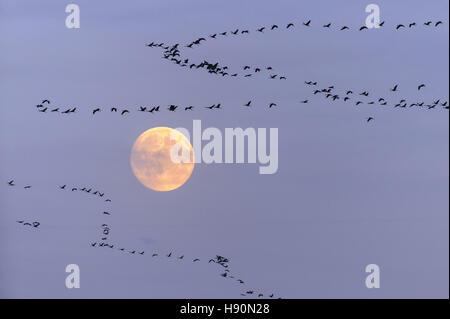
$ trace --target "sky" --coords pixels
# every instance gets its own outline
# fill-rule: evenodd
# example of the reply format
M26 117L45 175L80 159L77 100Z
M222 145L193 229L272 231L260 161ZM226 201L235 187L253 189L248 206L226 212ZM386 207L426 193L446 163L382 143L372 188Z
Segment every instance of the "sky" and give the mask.
M318 81L320 88L334 85L337 92L368 90L373 97L447 102L449 81L449 1L377 1L387 26L376 30L356 31L366 20L365 1L238 1L174 0L134 1L132 6L122 2L77 0L81 17L79 30L65 27L65 2L0 0L0 181L0 298L237 298L247 289L284 298L449 298L449 124L448 109L400 108L350 104L314 96L304 81ZM278 173L261 176L258 164L196 164L191 177L181 188L170 192L156 192L142 186L131 171L130 154L134 141L146 130L159 126L191 128L194 120L202 120L202 127L231 128L278 128ZM287 81L271 80L265 75L250 79L222 77L179 67L162 59L162 51L144 46L148 42L180 43L181 51L193 60L219 61L239 71L245 65L270 66ZM105 220L111 228L110 242L128 249L145 250L145 255L137 256L106 248L92 248L89 243L97 241ZM190 52L184 45L202 36L238 28L251 30L249 35L207 41ZM192 112L179 111L140 115L136 110L139 105L160 105L164 108L171 104L196 106ZM35 105L47 98L60 108L77 107L77 113L68 116L38 113ZM245 281L245 285L220 277L221 267L205 262L216 255L227 256L232 274ZM380 267L380 289L366 289L365 266L374 263ZM80 289L66 289L66 265L77 264L80 268ZM111 203L92 195L57 188L67 183L68 187L89 187L105 192ZM416 29L395 31L395 24L418 21ZM106 110L114 106L133 111L123 118ZM256 28L278 24L281 29L256 35ZM40 221L38 230L17 224L17 220ZM424 28L423 21L445 21L439 28ZM203 107L220 102L224 109L209 111ZM175 256L186 255L184 261L162 257L172 251ZM339 33L336 27L348 24L353 30ZM332 21L334 30L325 30L320 26ZM290 32L283 29L289 21L296 24ZM400 91L395 95L389 89L399 83ZM312 19L311 28L302 27L300 23ZM419 83L426 83L424 90L416 91ZM95 106L105 110L93 116ZM252 108L242 106L252 99ZM13 178L17 186L6 185ZM152 259L152 251L162 255ZM367 124L367 116L376 119ZM269 109L271 101L278 105Z

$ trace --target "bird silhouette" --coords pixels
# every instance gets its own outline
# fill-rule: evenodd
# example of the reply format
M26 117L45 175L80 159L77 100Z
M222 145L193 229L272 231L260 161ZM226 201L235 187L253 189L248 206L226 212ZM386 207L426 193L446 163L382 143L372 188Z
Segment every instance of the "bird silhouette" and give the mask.
M15 180L10 180L8 183L9 186L15 186L14 181Z
M426 86L425 84L421 84L418 86L418 90L420 90Z
M303 23L303 25L309 27L311 22L311 20L309 20L305 23Z
M398 89L398 85L395 85L391 90L392 92L396 92Z
M93 114L94 114L101 111L101 109L99 108L97 108L93 110Z
M375 119L372 117L368 117L367 120L367 122L373 121Z
M325 28L330 28L331 24L332 23L328 23L328 24L322 26Z
M129 113L129 111L127 110L123 110L121 113L121 115L123 115L127 113Z

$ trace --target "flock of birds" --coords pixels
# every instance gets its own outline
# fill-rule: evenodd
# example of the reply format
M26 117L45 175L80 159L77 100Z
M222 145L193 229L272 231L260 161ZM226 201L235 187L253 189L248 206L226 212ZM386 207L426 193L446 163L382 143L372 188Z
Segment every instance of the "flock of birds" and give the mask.
M382 106L389 106L402 109L416 107L430 110L438 108L449 109L447 101L436 99L430 102L420 101L410 101L404 97L398 97L401 91L400 85L396 84L389 89L389 97L377 96L367 90L357 90L348 89L338 93L335 86L320 86L317 81L307 80L303 84L312 89L310 96L299 100L299 104L308 104L313 97L320 96L331 102L342 101L358 106L364 104ZM245 65L241 67L239 71L232 71L229 66L222 65L218 62L203 61L195 63L188 58L182 56L180 44L170 45L163 43L150 42L146 46L152 48L158 48L163 50L163 59L170 61L180 67L192 70L203 70L211 74L233 78L253 78L258 74L267 74L267 78L271 80L287 80L287 76L274 71L273 66L255 66ZM153 259L161 258L181 261L188 260L193 263L200 263L204 262L220 266L220 276L235 281L241 285L245 285L244 281L233 274L230 269L229 258L219 255L212 258L187 257L183 254L175 255L172 251L161 254L156 251L149 252L144 250L124 247L110 241L111 228L108 223L103 223L100 228L101 232L98 240L90 243L91 247L115 250L127 255L148 256ZM244 36L251 33L262 34L282 29L287 30L294 30L298 26L305 29L316 27L325 30L335 30L341 32L352 30L363 32L369 29L365 26L353 28L345 25L337 26L330 22L323 24L315 24L310 20L297 23L292 22L281 25L274 24L259 27L254 30L236 28L230 31L224 31L210 34L196 39L188 43L184 47L189 50L199 46L203 43L225 37ZM104 108L96 107L91 110L92 115L96 116L102 112L115 113L125 116L133 112L146 113L157 113L165 109L171 112L182 110L191 111L199 106L170 104L164 107L158 106L138 106L136 110L116 107ZM77 113L80 108L72 107L51 106L50 99L45 99L35 107L39 113L57 113L67 115ZM57 186L61 191L80 192L92 195L111 203L111 199L105 197L105 193L95 190L91 187L69 187L65 184ZM392 24L394 30L398 31L407 29L412 30L420 26L427 28L436 28L442 25L443 21L426 21L422 23ZM246 289L240 296L252 296L273 298L275 294L264 294L255 290ZM37 229L41 229L40 221L33 221L17 220L20 225ZM200 106L200 109L219 110L224 108L223 103L217 103L207 106ZM255 102L250 99L242 103L242 108L250 108L255 107ZM269 109L281 107L276 101L269 101L265 103ZM418 83L417 91L422 91L426 89L426 83ZM13 179L7 182L8 187L18 187ZM110 209L106 209L101 212L105 217L111 215ZM30 190L32 185L22 185L23 189ZM367 123L375 120L373 116L366 118ZM380 23L380 27L387 27L384 21Z
M422 101L408 101L406 97L401 97L394 100L395 97L400 92L400 85L396 84L389 89L389 93L394 95L394 97L387 98L379 96L375 97L368 90L364 90L357 92L351 89L344 90L340 93L336 91L334 85L323 87L319 87L318 81L304 81L305 85L313 88L310 98L299 100L299 104L307 104L313 96L322 96L327 100L333 102L342 100L347 103L354 103L355 106L368 105L389 106L402 109L415 107L429 110L436 109L440 107L444 109L448 110L449 106L448 102L438 98L428 102ZM45 113L49 110L50 113L55 113L68 114L77 112L77 107L70 107L61 112L59 107L49 109L50 103L49 99L44 99L41 103L36 105L38 112ZM159 112L164 109L160 105L156 106L138 106L135 111L139 113L148 113L153 114ZM198 106L188 105L183 106L171 104L164 108L173 113L178 110L191 111ZM108 112L117 113L122 115L130 114L134 110L127 109L121 109L117 107L112 107L106 110ZM223 103L216 103L211 105L200 107L204 109L215 110L223 109ZM249 100L241 105L243 107L248 108L256 106L253 100ZM267 102L267 107L270 109L275 107L279 107L279 103L273 102ZM98 114L105 110L101 108L97 107L92 110L92 115ZM426 88L426 84L421 83L417 85L417 91L422 91ZM371 117L366 119L369 122L375 118Z
M313 96L320 95L333 102L340 100L359 106L365 104L369 105L390 106L401 109L415 107L431 110L441 107L448 110L449 106L447 102L437 98L432 101L408 101L403 97L393 101L381 96L370 100L368 91L364 90L358 95L354 94L352 89L348 89L339 94L334 91L335 85L318 88L318 81L303 81L306 85L315 87L311 96L300 99L299 104L308 104ZM273 74L273 66L257 67L246 65L242 66L243 73L234 73L230 71L228 66L220 66L218 62L212 63L205 60L197 64L190 62L188 58L181 58L180 44L170 45L152 42L146 45L152 48L160 48L164 50L163 57L173 62L177 65L191 69L203 69L212 74L234 77L241 76L247 78L264 71L269 71L269 79L287 80L286 75ZM155 105L138 106L135 110L136 112L153 114L165 109L171 112L180 110L191 111L199 106L170 104L166 106ZM214 40L220 37L244 35L253 32L247 29L235 29L231 31L216 32L205 37L200 37L184 46L192 49L208 39ZM45 99L40 103L36 105L38 112L47 113L73 114L78 111L78 107L50 107L49 99ZM413 22L406 24L394 24L395 30L399 30L403 28L414 29L421 24L425 27L440 27L444 22L431 20L420 23ZM91 111L93 116L102 112L116 113L125 116L135 111L131 109L115 107L107 108L94 107ZM253 31L259 33L270 32L282 28L276 24L260 27ZM216 103L206 106L200 106L200 109L219 110L224 107L224 103ZM335 26L331 22L317 25L325 29L331 29ZM308 28L313 27L312 20L301 22L301 26ZM280 105L275 101L269 101L265 103L271 109ZM297 25L291 22L285 25L286 30L294 29ZM350 27L344 25L334 28L340 31L350 30ZM390 90L393 94L399 92L399 85L395 84ZM254 102L250 100L242 105L248 108L254 106ZM418 92L423 90L427 85L421 82L417 87ZM361 31L367 30L366 25L354 29ZM373 121L375 117L367 117L367 122ZM381 21L380 27L385 27L385 22Z
M90 247L99 248L106 248L118 251L128 255L133 255L140 256L149 255L151 259L158 259L158 257L168 259L166 260L173 259L178 261L189 260L193 263L200 263L205 262L220 266L220 276L227 279L232 280L241 285L245 285L244 280L237 278L232 272L229 264L230 260L229 258L219 255L215 255L214 257L205 259L198 257L193 257L189 258L183 254L179 254L177 255L172 251L162 254L156 251L148 252L144 250L134 248L130 249L123 246L112 243L109 238L111 233L111 228L109 224L105 222L100 226L101 233L98 240L90 243ZM79 192L92 195L100 199L105 199L105 193L91 187L71 186L65 185L58 185L57 187L60 191ZM256 296L259 298L267 297L272 299L276 297L274 293L265 294L254 290L245 289L239 295L249 297ZM23 220L18 220L17 223L34 228L38 228L41 224L37 221L31 222ZM6 184L10 187L21 187L27 190L31 189L33 185L16 185L15 180L9 180ZM110 209L103 209L101 214L107 216L111 215ZM103 202L111 202L111 199L107 198Z
M257 67L243 66L244 73L234 72L230 72L230 66L220 66L218 62L211 63L205 60L200 63L192 63L189 58L182 58L179 44L169 45L162 42L153 42L146 44L147 47L164 49L162 58L172 62L178 66L193 69L205 69L208 73L223 76L250 78L264 69L272 73L273 67ZM292 30L296 28L296 23L290 22L283 25L272 24L268 26L259 27L252 31L248 29L241 29L237 28L230 31L225 31L213 33L206 36L201 36L185 45L186 48L192 49L208 41L231 36L243 36L252 33L263 34L267 32L273 32L279 29ZM329 22L325 24L318 24L317 26L325 30L330 30L334 29L342 32L352 30L349 26L344 25L335 27L333 23ZM413 22L404 24L402 23L393 25L395 30L410 29L412 30L418 27L422 23ZM423 22L422 26L428 28L436 28L443 25L443 21L429 21ZM305 29L309 29L314 26L313 21L310 19L300 23L300 27L304 27ZM277 74L269 73L268 79L275 79L286 80L286 76ZM363 25L353 29L360 31L370 30L367 26ZM385 20L379 23L380 28L385 27ZM244 72L253 69L254 72Z

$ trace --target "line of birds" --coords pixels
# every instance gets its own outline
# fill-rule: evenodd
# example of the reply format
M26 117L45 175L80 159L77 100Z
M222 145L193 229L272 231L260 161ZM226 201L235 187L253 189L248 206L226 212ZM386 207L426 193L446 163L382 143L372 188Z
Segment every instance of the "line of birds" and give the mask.
M109 237L111 233L111 227L106 223L101 224L101 235L99 241L90 243L90 247L98 247L114 249L132 255L139 255L143 256L146 252L143 250L133 249L129 249L112 244L109 241ZM240 284L245 284L244 280L236 278L231 272L229 265L230 259L217 254L216 256L208 260L208 264L214 263L222 267L220 274L221 277L234 280ZM105 194L92 188L84 187L70 187L66 184L62 185L58 185L57 188L61 190L71 190L71 192L79 191L90 194L99 196L101 199ZM41 224L37 221L31 222L23 220L18 220L17 223L38 229ZM172 258L180 261L188 258L184 254L176 256L171 250L169 253L164 254L165 258ZM264 297L264 293L255 293L255 290L248 290L241 294L241 296L250 296L254 294L261 298ZM12 187L16 185L15 180L9 180L6 184ZM191 259L193 263L198 263L204 260L197 257ZM153 252L149 255L153 258L160 256L158 252ZM103 215L111 215L110 211L101 210ZM267 295L270 299L276 296L272 293ZM33 186L27 185L23 187L28 190ZM105 201L111 201L109 198Z
M248 29L241 29L237 28L231 31L227 31L219 32L200 37L186 45L187 48L193 48L196 46L200 45L203 41L207 42L207 39L218 39L218 37L225 37L229 35L234 36L248 34L253 33L265 33L265 31L274 31L283 28L286 30L292 30L297 26L292 22L283 25L273 24L268 26L264 26L257 28L253 31L251 31ZM393 25L395 30L399 30L403 28L407 28L412 29L420 25L416 22L411 22L404 24L402 23ZM425 21L422 25L425 27L438 27L444 23L440 20L435 22L431 21ZM329 30L333 28L335 24L329 22L325 24L317 24L318 27ZM303 22L300 22L300 26L304 27L309 28L313 26L312 20L308 20ZM343 25L337 26L335 30L344 31L351 30L350 26ZM370 30L366 25L365 25L354 28L354 29L359 31ZM153 46L163 47L165 43L156 43L152 42ZM385 21L379 22L379 27L385 27Z
M230 279L234 280L240 284L245 284L244 280L236 278L231 272L229 268L229 259L219 255L214 256L216 257L208 259L208 264L213 263L221 266L223 269L220 274L221 277ZM106 248L115 249L121 252L133 255L139 255L143 256L146 254L146 250L130 249L112 244L108 243L106 237L103 237L100 242L94 242L90 243L90 247ZM172 251L169 252L161 255L157 252L153 252L148 255L152 258L159 257L171 258L180 261L188 259L184 254L176 256ZM106 224L103 224L103 230L102 235L109 235L109 229ZM246 296L254 294L254 290L247 290L246 292L239 295ZM190 259L192 263L197 263L203 260L200 258L196 257ZM264 297L264 293L257 293L257 297ZM270 297L268 298L272 298L276 295L272 293L266 296Z
M83 192L89 194L95 195L101 197L99 198L104 198L105 193L103 191L103 193L97 190L95 190L91 187L67 187L67 184L65 184L58 187L62 190L66 190L70 189L72 192L77 191ZM106 197L105 202L109 202L113 201L109 198L107 198ZM104 213L107 214L107 212Z
M367 89L355 94L353 90L348 89L340 94L333 91L336 87L333 85L327 87L319 88L318 81L304 81L305 85L313 88L311 96L321 95L327 99L333 101L341 100L345 102L354 102L356 106L365 104L370 105L391 106L395 108L401 108L422 107L429 110L434 109L440 106L444 109L449 110L449 103L440 99L436 99L429 103L418 101L408 103L406 98L402 98L397 102L392 103L383 97L378 97L367 101L363 100L372 96ZM139 106L136 112L145 113L156 113L163 109L159 106ZM192 105L182 106L171 104L165 108L169 111L174 112L180 109L187 111L191 111L196 107ZM209 106L202 107L210 110L218 110L223 109L223 103L216 103ZM388 90L392 93L396 93L400 91L400 85L396 84ZM427 84L421 83L417 85L417 91L422 92ZM248 108L254 106L253 100L250 100L242 105ZM268 108L278 107L278 103L274 102L267 102ZM98 107L92 111L92 116L100 113L103 109ZM49 100L45 99L42 103L36 106L41 109L45 103L50 104ZM299 100L302 105L310 102L310 98ZM127 108L120 113L122 114L131 113ZM84 188L80 190L90 193L92 189ZM109 112L118 112L117 108L113 107ZM367 118L368 123L374 119L374 118ZM95 190L94 194L101 193ZM72 187L72 191L77 190Z
M146 44L147 47L164 49L163 58L168 60L181 67L187 67L190 69L204 69L209 73L224 76L249 78L262 71L263 70L272 71L272 67L256 67L244 66L244 71L252 69L254 72L241 74L237 72L231 72L229 66L219 66L219 62L211 63L205 60L200 63L193 63L189 61L189 58L182 58L178 43L172 46L164 43L165 42L153 42ZM211 34L207 36L200 37L184 46L191 49L210 39L218 39L218 37L225 37L229 35L235 36L238 35L250 34L250 30L246 29L241 30L237 28L231 31L225 31ZM272 24L271 26L267 26L260 27L255 30L256 33L263 33L267 30L273 31L281 28L276 24ZM396 30L406 28L412 29L420 25L416 22L411 22L406 24L398 24L394 25ZM427 21L423 23L423 26L430 27L432 26L437 27L444 24L444 22L440 20L438 21ZM286 80L286 76L270 73L268 79L275 79ZM331 22L322 25L322 29L332 29L333 24ZM285 30L293 29L296 25L292 22L285 25ZM312 25L312 20L300 23L305 27L310 28ZM337 30L343 31L351 29L345 25L337 27ZM366 25L355 28L360 31L368 30L369 29ZM380 28L385 26L385 21L379 23Z
M332 101L342 100L345 102L350 102L354 101L356 106L364 104L370 105L391 106L395 108L403 108L422 107L429 110L434 109L438 106L440 106L444 109L448 110L449 106L447 101L441 101L441 99L437 99L429 103L426 103L422 101L418 102L408 102L406 98L402 98L397 102L391 103L383 97L376 97L367 101L363 101L372 95L366 90L359 93L354 93L354 91L348 89L340 94L333 92L335 86L331 86L323 88L317 88L318 84L317 82L309 81L305 81L305 84L314 87L312 94L315 96L319 94L323 96L323 97ZM389 90L394 93L399 91L399 85L397 83ZM417 90L420 91L427 86L422 83L417 86ZM301 103L308 103L310 100L305 100ZM374 118L367 118L369 123ZM352 96L358 97L352 99Z

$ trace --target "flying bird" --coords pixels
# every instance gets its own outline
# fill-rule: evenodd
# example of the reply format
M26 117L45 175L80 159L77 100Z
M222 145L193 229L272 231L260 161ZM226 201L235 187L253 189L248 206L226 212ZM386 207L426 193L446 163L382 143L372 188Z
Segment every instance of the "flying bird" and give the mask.
M312 20L309 20L305 23L303 23L304 26L308 26L309 28L311 21Z
M420 90L426 86L425 84L421 84L418 86L418 90Z

